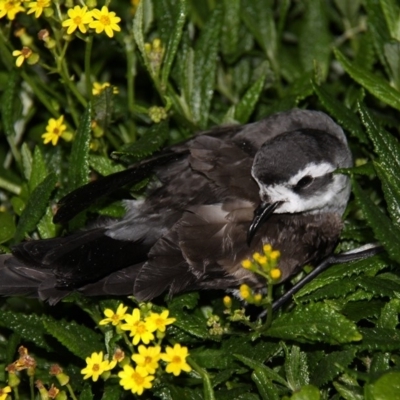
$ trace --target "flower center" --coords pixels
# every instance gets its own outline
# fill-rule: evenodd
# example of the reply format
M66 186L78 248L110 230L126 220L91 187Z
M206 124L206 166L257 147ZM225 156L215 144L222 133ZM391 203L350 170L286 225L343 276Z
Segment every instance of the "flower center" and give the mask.
M73 21L76 25L80 25L82 22L82 20L81 16L76 16L73 20Z
M59 128L54 128L53 131L54 134L58 135L60 132Z
M152 357L148 356L146 356L144 362L146 364L148 364L152 362Z
M144 379L139 373L135 372L132 374L132 378L138 386L142 385L144 383Z
M137 332L138 334L142 334L146 332L147 331L146 327L144 323L141 323L137 325Z
M101 24L104 25L109 25L111 24L110 19L108 16L104 15L102 15L100 19Z
M181 357L179 356L174 356L172 359L172 363L177 363L177 364L181 363Z
M96 372L100 370L100 368L99 364L95 363L97 364L93 364L92 370Z

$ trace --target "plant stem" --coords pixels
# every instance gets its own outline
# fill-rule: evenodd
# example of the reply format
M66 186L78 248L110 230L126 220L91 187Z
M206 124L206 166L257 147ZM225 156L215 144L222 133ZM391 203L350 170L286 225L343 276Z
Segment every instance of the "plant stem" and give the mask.
M130 112L134 112L135 108L134 107L134 79L136 72L135 64L134 62L135 58L135 54L134 52L135 48L134 41L132 36L128 36L125 41L125 45L127 61L127 86L128 104L128 108Z
M21 187L8 181L1 177L0 178L0 187L16 195L19 195L21 192Z
M85 71L86 95L90 102L91 100L92 96L92 92L91 71L91 57L93 42L93 35L90 35L86 41L85 55L84 64Z

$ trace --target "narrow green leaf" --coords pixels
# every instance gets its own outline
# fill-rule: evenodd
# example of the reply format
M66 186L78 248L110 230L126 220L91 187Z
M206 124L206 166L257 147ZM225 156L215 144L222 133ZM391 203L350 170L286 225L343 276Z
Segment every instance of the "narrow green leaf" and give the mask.
M182 35L184 25L186 20L187 12L187 4L186 0L178 0L176 7L176 19L173 24L173 30L170 35L167 42L161 75L161 84L163 88L166 88L169 76L171 69Z
M33 343L39 347L47 351L51 351L52 349L46 341L45 338L45 334L46 332L39 316L35 314L31 314L27 315L19 312L14 311L0 310L0 326L6 328L11 329L15 332L17 332L24 341Z
M80 394L79 399L80 400L93 400L93 396L91 388L92 387L88 384L86 384Z
M282 315L273 321L272 325L266 333L266 335L282 339L293 340L300 342L320 342L333 344L344 343L361 340L362 336L357 329L356 325L327 304L321 303L312 303L305 306L298 306L291 312Z
M252 114L262 92L265 83L266 75L264 74L257 79L257 80L247 91L236 106L235 113L235 119L243 124L247 123L251 115Z
M218 56L217 55L219 46L221 23L221 9L218 5L213 11L202 31L198 41L197 42L195 48L193 68L193 75L192 94L190 99L190 103L193 120L200 128L205 129L208 123L208 117L212 98L214 90Z
M69 192L87 183L89 176L89 151L92 111L91 105L89 104L81 118L79 126L75 137L73 143L69 162L70 166L68 172Z
M32 154L26 142L24 142L21 147L21 158L23 169L24 176L27 181L29 181L31 176L32 168Z
M397 184L397 179L394 178L392 174L384 169L382 165L377 162L374 162L374 166L378 176L381 182L384 194L385 200L387 204L387 209L394 225L400 230L400 188Z
M379 126L366 107L360 103L359 106L359 110L362 121L367 130L367 132L374 146L375 151L379 157L379 161L388 174L391 174L393 179L400 185L400 178L399 174L400 168L400 145L399 141L382 127Z
M395 40L391 40L390 42L385 44L384 49L384 54L388 64L390 71L390 77L393 82L396 89L399 90L400 86L400 45L399 41Z
M285 364L286 379L292 391L297 391L303 386L309 384L309 374L306 353L300 351L300 347L293 345L290 350L285 346L284 347L286 355Z
M168 138L168 123L164 121L158 124L154 124L140 139L133 143L124 146L118 151L112 153L113 157L117 158L123 162L132 163L149 156L155 152L161 149L165 142Z
M288 384L284 378L276 372L270 368L259 362L255 361L252 359L248 357L238 354L233 354L234 356L235 357L246 365L254 370L258 369L262 371L262 372L269 380L274 381L281 384L282 385L289 388Z
M50 173L34 190L31 195L23 211L19 220L15 234L14 239L17 242L23 239L24 235L32 231L36 228L37 224L44 214L48 205L49 199L57 181L57 177L54 173Z
M57 229L56 231L56 226L53 222L53 215L52 211L50 207L48 207L44 215L40 220L37 226L38 231L41 239L46 239L55 237L56 235Z
M400 18L399 20L400 10L395 0L380 0L381 7L386 21L387 26L391 36L392 37L398 40L400 39Z
M114 88L110 86L102 90L100 94L93 97L93 116L95 120L98 125L103 131L107 130L111 120L113 109L113 99L114 95L113 92Z
M1 107L1 111L4 131L7 136L15 136L14 123L14 102L17 91L19 80L17 71L13 70L9 75L4 93L2 97Z
M57 320L52 319L50 316L43 316L43 324L48 334L49 334L55 338L74 354L82 359L90 356L94 352L98 352L104 350L103 340L103 336L97 333L93 330L83 325L79 325L75 321Z
M39 146L35 146L32 163L32 169L28 185L29 187L29 191L31 192L45 179L48 174L46 165L44 161L42 153Z
M144 1L140 1L138 6L136 10L133 22L133 28L134 38L142 56L143 61L150 75L152 74L152 70L150 65L148 59L145 49L144 32L144 20L143 22L144 14Z
M278 390L275 387L265 370L260 368L256 368L251 376L252 380L256 383L257 388L260 395L263 400L279 400L280 398Z
M308 71L313 70L316 61L321 70L323 80L327 75L329 67L329 61L331 50L331 37L328 28L328 21L327 8L325 2L318 0L311 0L306 3L307 7L305 17L303 20L300 35L299 49L300 53L300 58L304 71Z
M278 71L277 56L277 51L278 47L276 27L273 15L273 11L270 2L260 1L253 1L251 2L242 2L242 18L247 27L263 50L271 64L273 70Z
M240 38L239 36L240 32L241 15L240 14L240 0L224 0L223 3L224 7L223 20L221 34L221 46L222 54L230 61L234 61L237 55L238 51L238 45Z
M346 400L365 400L360 387L355 385L347 384L341 384L338 382L333 382L333 385L340 395L342 397Z
M362 126L359 120L355 115L353 111L344 106L342 102L339 101L334 97L322 86L317 85L314 81L312 82L314 90L322 104L343 128L347 130L353 135L360 140L361 144L362 143L368 144L368 140L362 128Z
M121 385L117 384L107 384L104 389L104 393L101 399L102 400L120 400L123 396L123 389Z
M337 59L348 74L369 92L378 99L387 104L399 110L400 110L400 92L390 86L388 82L375 73L370 72L362 67L349 61L339 50L335 49L334 52Z
M14 218L11 214L4 212L0 212L0 244L4 243L13 238L16 228Z
M400 230L393 225L389 219L373 202L364 192L357 183L354 179L352 180L353 192L359 206L372 229L376 237L385 248L391 258L400 263L400 248L398 245L398 239L400 236Z

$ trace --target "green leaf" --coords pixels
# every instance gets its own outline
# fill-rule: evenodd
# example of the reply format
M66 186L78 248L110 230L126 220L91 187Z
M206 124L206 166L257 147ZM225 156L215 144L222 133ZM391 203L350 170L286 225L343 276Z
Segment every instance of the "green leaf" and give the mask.
M398 398L400 391L400 372L389 372L379 378L374 384L369 385L366 387L370 392L372 396L371 398L375 400L392 400Z
M353 192L359 206L372 229L376 237L385 248L391 258L400 263L400 248L398 245L398 238L400 235L400 230L393 225L389 219L373 202L364 192L357 183L354 179L352 180Z
M92 392L91 387L89 384L85 384L84 388L81 392L79 398L79 400L93 400L93 396Z
M276 27L273 17L273 11L270 2L267 2L258 0L254 0L251 2L242 2L242 17L246 26L253 35L258 43L261 47L271 64L273 70L278 71L277 56L277 51L278 47Z
M381 182L388 211L392 221L396 228L400 229L400 188L397 184L397 179L388 171L384 169L382 165L377 162L374 162L374 166L378 176Z
M330 267L328 270L322 273L299 291L295 297L296 301L302 300L303 297L319 289L322 289L335 282L343 282L351 281L354 277L356 275L364 274L372 276L376 275L377 272L387 267L387 260L386 260L380 256L375 256L363 260L359 260L354 262L341 264ZM345 279L350 278L352 279Z
M109 158L101 155L95 154L90 154L89 157L89 163L90 167L100 174L104 176L110 175L110 174L122 171L124 168L123 166L114 162Z
M4 212L0 212L0 244L3 243L7 242L8 240L12 239L15 233L16 229L14 218L11 214Z
M306 353L300 351L299 347L295 345L291 347L290 353L288 348L284 346L286 356L285 365L286 378L289 385L292 391L297 391L303 386L309 384L309 374Z
M385 44L384 49L384 54L388 64L390 71L390 75L396 89L399 90L400 86L400 43L396 40L391 40L390 42Z
M124 146L118 151L113 152L112 156L117 158L124 162L129 163L135 162L151 155L158 150L161 149L168 137L168 124L166 121L160 122L162 123L152 125L151 127L140 139L133 143Z
M263 74L247 91L236 106L235 111L235 119L243 124L247 123L251 115L252 114L261 94L263 89L266 77L266 74Z
M341 384L337 382L333 382L333 384L335 388L342 397L346 400L365 400L362 394L362 391L359 385L354 384L346 382L344 383L346 384Z
M359 110L362 121L367 130L367 132L374 146L375 151L379 157L379 161L382 166L387 172L389 174L393 174L392 179L400 186L400 178L399 174L400 168L400 144L398 140L383 128L379 126L371 114L363 104L359 104Z
M123 389L121 385L115 384L107 384L104 389L104 393L101 399L102 400L118 400L122 398L123 394Z
M21 147L21 158L23 169L24 176L27 181L29 181L31 176L32 168L32 154L27 144L24 142Z
M21 338L25 341L33 343L39 347L47 351L51 351L52 349L49 345L45 339L45 334L46 332L43 326L41 319L38 315L34 314L25 315L19 312L3 310L0 310L0 326L10 329L19 334Z
M320 387L331 381L348 366L354 360L356 353L356 349L347 349L345 350L335 351L329 354L325 354L325 355L318 364L315 369L311 377L311 383L319 387Z
M250 358L239 354L233 354L234 356L235 357L249 367L255 370L257 369L261 371L269 380L279 383L285 387L289 387L288 383L283 377L273 370L265 365Z
M395 39L400 40L400 21L399 17L400 13L400 10L395 0L380 0L381 7L386 20L386 23L391 36Z
M113 93L114 87L109 86L103 89L99 95L93 96L93 115L94 119L100 128L104 131L106 131L111 121L113 109L113 99L114 95ZM84 124L83 119L80 124ZM86 135L82 131L80 134ZM91 118L91 116L89 110L89 114Z
M251 376L252 380L256 383L257 388L260 395L263 400L279 400L280 398L279 393L270 379L268 375L264 369L260 368L256 368Z
M321 303L314 303L304 306L298 306L290 313L283 314L273 321L272 325L265 335L288 340L294 340L300 342L320 342L333 344L344 343L361 340L362 336L357 329L356 325L327 304Z
M395 330L397 326L399 321L400 307L400 299L395 298L385 305L383 309L380 317L377 323L377 328L391 329Z
M53 213L50 207L48 207L45 213L38 223L37 228L41 239L46 239L55 237L56 235L57 229L56 231L56 226L53 222Z
M320 86L313 82L313 86L314 90L322 104L343 128L347 130L353 135L359 139L361 143L368 144L368 139L363 131L362 126L359 120L352 111L345 106L328 92L324 86Z
M182 35L183 28L186 20L187 12L187 4L186 0L179 0L176 5L176 18L173 24L173 30L170 34L166 47L163 63L161 75L161 84L163 88L166 88L170 72Z
M82 116L76 135L73 142L69 161L68 178L68 182L69 192L87 183L89 178L89 150L91 126L92 110L91 105L89 104Z
M36 146L34 150L31 173L28 185L29 187L29 191L31 192L48 176L46 165L44 161L42 153L39 147L40 146Z
M315 61L321 70L323 80L327 75L329 67L329 61L331 50L331 37L328 28L328 21L327 8L325 3L319 0L311 0L306 3L307 7L305 16L300 34L299 43L300 59L304 71L309 71L314 69Z
M14 239L17 242L23 239L24 235L34 230L45 212L51 195L55 187L57 180L55 173L50 173L34 190L31 195L20 217L15 234Z
M74 354L82 359L90 356L94 352L104 351L103 339L102 335L98 334L94 330L82 325L77 324L75 321L57 320L52 319L50 316L43 316L43 324L48 334L49 334L55 338Z
M240 26L241 22L240 5L240 0L224 0L223 3L224 7L222 27L221 34L221 47L222 53L227 60L233 62L236 58L238 54L238 46L240 38Z
M384 328L379 328L376 327L372 328L359 328L363 338L361 342L356 344L355 347L359 350L379 351L384 352L398 350L400 349L400 334L399 330L388 329Z
M143 61L150 75L152 75L152 69L149 63L147 55L145 50L144 31L144 14L145 2L141 1L138 6L136 10L133 22L133 28L134 38L142 56Z
M193 82L191 86L190 107L194 123L204 130L208 125L208 118L210 109L211 101L214 91L218 57L217 57L219 45L221 25L221 7L217 6L213 11L202 31L200 36L195 46L193 68Z
M6 136L15 136L14 123L15 122L14 109L15 102L14 102L19 84L19 76L17 71L13 70L9 75L4 93L2 97L1 107L1 111L3 124L3 128Z
M388 82L375 73L370 72L362 67L350 62L339 50L335 49L334 52L337 59L349 75L375 97L385 103L399 110L400 110L400 92L390 86Z
M292 400L320 400L321 396L320 392L317 387L316 387L312 385L306 385L300 388L300 389L289 398Z

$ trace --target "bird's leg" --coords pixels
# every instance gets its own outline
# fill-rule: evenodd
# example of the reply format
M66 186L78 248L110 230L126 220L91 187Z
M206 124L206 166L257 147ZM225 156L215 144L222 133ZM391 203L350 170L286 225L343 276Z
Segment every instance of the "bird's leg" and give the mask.
M306 276L289 290L286 293L273 303L272 307L272 311L276 311L286 303L302 288L309 282L313 280L314 278L334 264L340 264L348 262L355 261L371 257L383 251L383 247L378 244L367 244L356 249L338 254L333 254L327 257ZM269 310L264 310L257 318L264 318L267 314Z

